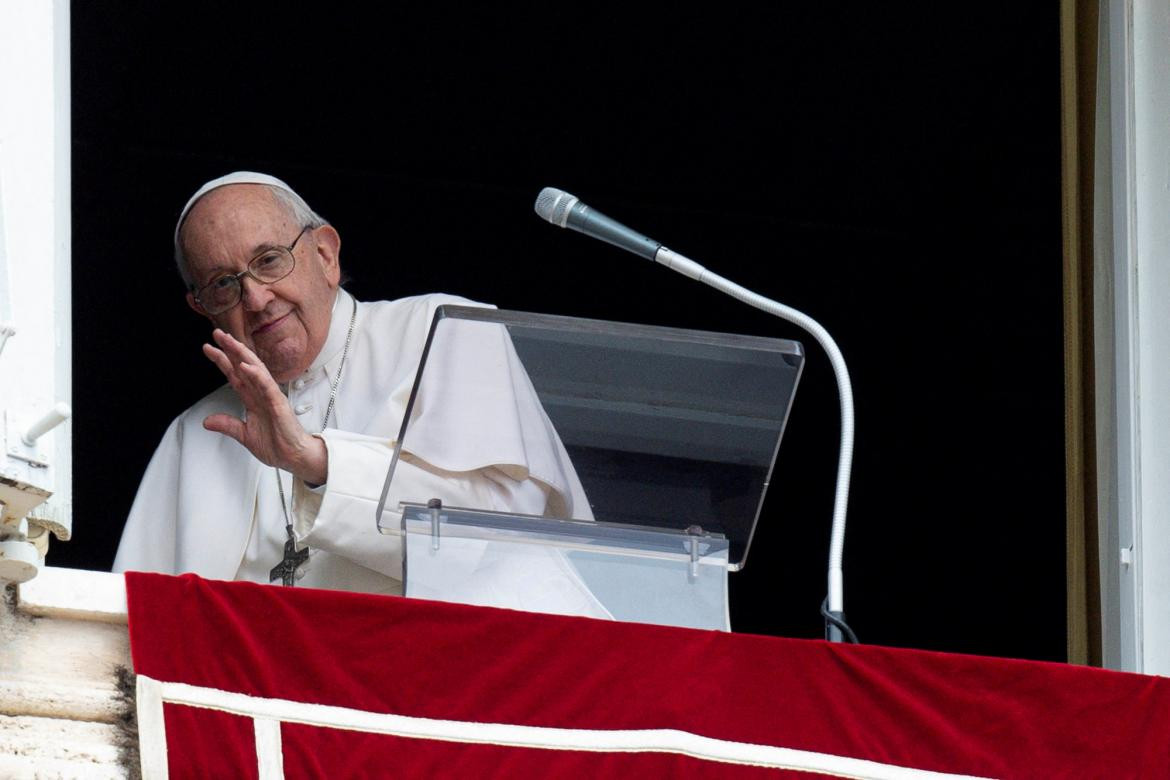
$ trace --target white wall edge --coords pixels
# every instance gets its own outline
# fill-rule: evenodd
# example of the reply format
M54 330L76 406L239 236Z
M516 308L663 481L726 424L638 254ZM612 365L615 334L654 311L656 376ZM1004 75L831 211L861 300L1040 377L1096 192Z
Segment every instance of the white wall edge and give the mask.
M1170 6L1156 0L1102 0L1100 22L1102 26L1098 110L1109 115L1098 141L1098 196L1109 200L1095 207L1095 304L1098 400L1098 499L1104 665L1111 668L1170 676L1170 477L1170 308L1162 302L1170 283Z
M36 616L78 619L98 622L127 623L127 606L124 575L112 573L52 567L43 567L35 578L19 586L18 609L21 613Z
M1136 266L1134 270L1135 315L1138 330L1133 347L1137 354L1135 401L1139 415L1135 445L1138 453L1137 488L1134 512L1138 533L1138 577L1140 631L1139 670L1149 674L1170 675L1170 309L1164 301L1170 286L1170 5L1163 0L1139 0L1133 3L1134 186L1136 217Z

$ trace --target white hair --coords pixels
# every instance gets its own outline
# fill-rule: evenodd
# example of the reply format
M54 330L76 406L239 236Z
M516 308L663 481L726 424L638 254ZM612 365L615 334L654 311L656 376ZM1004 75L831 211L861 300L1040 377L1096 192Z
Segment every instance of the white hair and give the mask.
M314 229L329 224L327 221L310 208L303 198L293 191L268 184L261 183L257 185L264 187L278 204L299 227ZM193 204L189 204L176 231L175 260L178 272L187 288L193 289L193 282L188 270L188 265L182 238L182 227Z

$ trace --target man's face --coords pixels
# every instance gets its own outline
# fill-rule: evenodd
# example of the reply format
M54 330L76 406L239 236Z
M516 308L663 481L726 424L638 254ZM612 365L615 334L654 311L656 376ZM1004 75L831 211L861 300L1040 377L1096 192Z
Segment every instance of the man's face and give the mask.
M325 343L340 275L338 234L327 226L305 232L294 249L295 268L286 278L266 286L247 276L241 278L242 296L238 305L215 316L206 315L189 292L188 305L253 350L278 382L288 382L308 368ZM252 258L269 248L290 245L302 228L264 186L244 184L221 187L208 193L192 208L182 228L182 239L188 264L188 272L197 291L221 274L234 274L244 270Z

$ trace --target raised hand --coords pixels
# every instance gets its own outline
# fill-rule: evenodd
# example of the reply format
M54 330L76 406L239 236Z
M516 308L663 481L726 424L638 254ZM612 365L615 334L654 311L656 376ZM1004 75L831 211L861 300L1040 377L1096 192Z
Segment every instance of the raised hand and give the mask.
M309 484L324 484L327 479L327 450L322 440L307 433L291 409L287 400L266 367L252 351L225 331L217 329L212 334L217 346L205 344L202 352L218 367L244 404L246 416L242 419L226 414L211 415L203 421L204 428L231 437L245 447L261 462L289 471Z

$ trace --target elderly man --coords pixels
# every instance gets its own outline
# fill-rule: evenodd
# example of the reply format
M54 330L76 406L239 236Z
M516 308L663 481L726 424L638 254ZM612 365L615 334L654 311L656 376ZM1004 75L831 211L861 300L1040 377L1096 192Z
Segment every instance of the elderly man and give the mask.
M197 573L211 578L239 579L394 594L402 592L402 548L400 538L376 532L375 509L435 308L444 303L469 303L447 295L428 295L388 302L360 303L340 287L340 236L285 183L262 173L236 172L204 184L184 207L175 230L175 257L186 285L188 306L213 324L212 341L202 351L223 373L228 383L191 407L170 425L146 472L125 528L114 568ZM402 498L440 497L447 504L532 513L591 518L586 498L555 432L540 443L509 446L510 431L490 431L491 455L478 450L475 464L460 455L458 442L435 445L430 451L403 452L388 508ZM547 423L526 379L497 396ZM556 611L603 614L583 588ZM483 348L467 344L454 365L482 359ZM479 403L467 390L461 400L466 404Z

